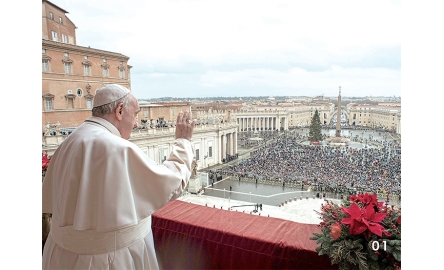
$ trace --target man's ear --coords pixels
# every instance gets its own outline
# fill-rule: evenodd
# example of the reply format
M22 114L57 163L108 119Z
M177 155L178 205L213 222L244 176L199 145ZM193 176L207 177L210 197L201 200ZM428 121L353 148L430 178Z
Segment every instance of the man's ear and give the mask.
M116 107L115 111L115 115L118 120L122 120L123 116L122 118L123 110L123 103L121 103Z

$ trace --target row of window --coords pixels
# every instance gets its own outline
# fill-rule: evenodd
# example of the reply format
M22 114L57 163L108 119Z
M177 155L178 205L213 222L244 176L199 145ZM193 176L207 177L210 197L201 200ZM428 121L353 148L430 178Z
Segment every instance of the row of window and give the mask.
M61 42L64 43L68 43L73 44L73 39L70 35L69 39L69 43L68 41L68 37L66 35L62 34L61 37ZM58 33L54 31L51 31L52 35L52 40L58 42L59 42L59 40Z
M45 110L53 110L53 99L51 98L45 98ZM67 105L67 109L74 109L74 96L68 96L67 98L66 96ZM92 98L85 98L86 100L86 108L91 109L92 107Z
M67 74L73 74L72 67L72 63L70 62L64 62L64 73ZM50 68L49 61L48 59L42 59L42 71L45 72L50 72ZM83 67L83 72L84 76L91 76L91 66L88 64L84 64ZM102 76L105 77L109 77L109 70L108 66L103 66L102 69ZM121 79L125 79L125 73L123 69L119 69L119 78Z
M54 14L51 12L49 12L50 18L50 20L54 20ZM63 18L61 17L59 17L59 23L62 24L63 24Z
M53 99L47 98L45 100L45 109L48 110L52 110L53 108ZM67 109L74 109L74 99L72 98L67 98ZM87 98L86 101L86 107L90 109L91 107L92 109L92 100L91 98Z
M67 90L67 95L65 96L67 103L67 109L74 109L74 99L75 97L72 90ZM48 97L44 97L45 107L46 110L52 110L53 108L53 98L55 98L50 96ZM86 108L92 108L93 98L93 96L91 96L88 90L88 95L85 96L86 104ZM76 93L77 97L83 97L84 92L81 88L77 88ZM97 94L98 89L96 89L94 94Z
M195 156L196 160L200 160L199 151L199 149L196 149L195 152ZM212 146L209 146L208 149L208 157L211 158L212 156Z

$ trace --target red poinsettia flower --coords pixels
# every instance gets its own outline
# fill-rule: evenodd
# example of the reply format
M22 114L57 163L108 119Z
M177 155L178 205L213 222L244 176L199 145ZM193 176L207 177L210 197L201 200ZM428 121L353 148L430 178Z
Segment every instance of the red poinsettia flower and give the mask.
M48 157L48 154L46 153L42 153L42 171L46 171L49 165L50 159L52 158Z
M373 206L375 209L375 211L381 210L385 210L386 208L383 202L378 202L376 194L372 194L364 193L366 194L362 194L354 195L350 196L350 201L353 202L360 203L365 207L367 207L369 205Z
M384 213L376 213L372 205L368 205L364 208L360 208L356 203L352 203L350 208L341 208L342 212L350 216L347 218L342 218L341 222L350 226L350 234L354 235L358 235L364 233L368 238L370 232L381 237L383 232L387 235L391 234L385 231L384 232L384 227L379 223L385 218L386 214Z
M396 222L397 224L401 224L401 215L400 215L397 220Z

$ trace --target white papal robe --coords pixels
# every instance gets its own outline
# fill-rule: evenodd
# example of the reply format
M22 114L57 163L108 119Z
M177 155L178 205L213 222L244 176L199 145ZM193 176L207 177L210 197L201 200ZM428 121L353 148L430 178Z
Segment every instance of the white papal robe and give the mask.
M175 139L171 156L162 164L158 164L149 158L138 146L122 138L117 128L104 119L97 117L90 117L71 134L65 140L57 149L51 159L42 187L42 201L43 213L52 213L52 223L51 230L45 245L43 255L43 269L155 269L159 267L156 258L151 227L151 215L169 201L177 198L184 190L191 175L191 165L193 157L193 150L190 142L185 139Z

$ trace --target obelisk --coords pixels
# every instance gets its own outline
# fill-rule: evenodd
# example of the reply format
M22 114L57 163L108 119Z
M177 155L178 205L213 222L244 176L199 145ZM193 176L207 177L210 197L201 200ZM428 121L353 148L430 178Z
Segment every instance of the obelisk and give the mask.
M342 135L340 134L341 128L341 96L341 86L339 86L338 106L337 116L336 131L336 137L340 137Z

